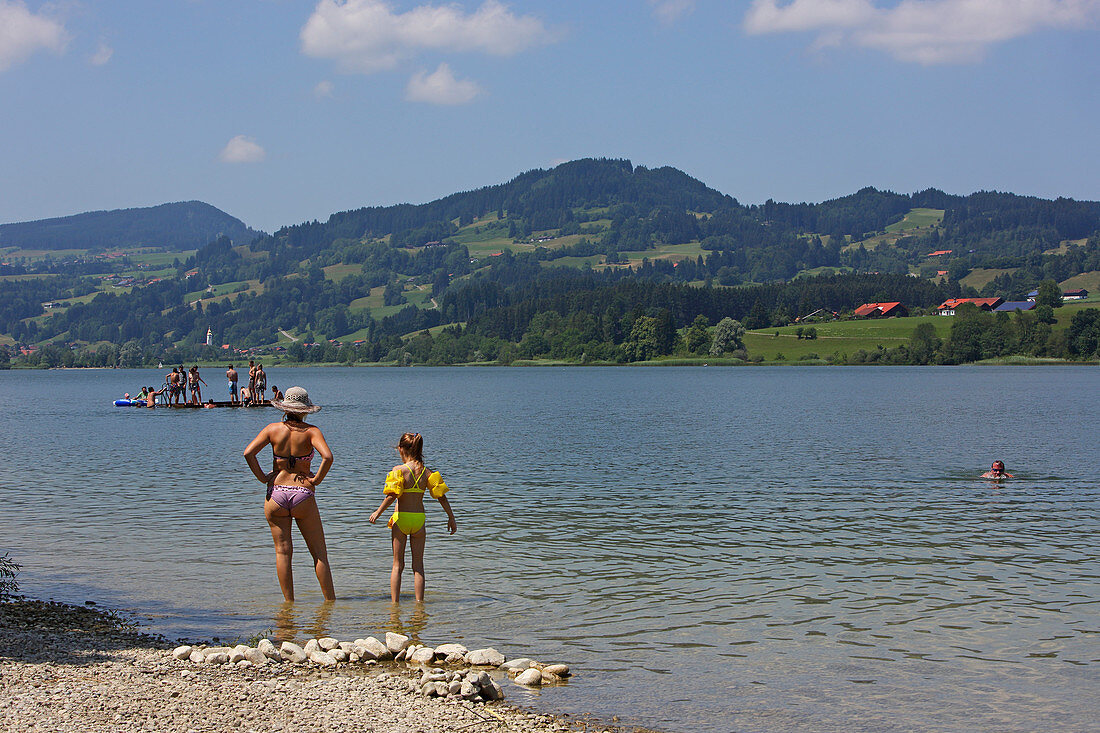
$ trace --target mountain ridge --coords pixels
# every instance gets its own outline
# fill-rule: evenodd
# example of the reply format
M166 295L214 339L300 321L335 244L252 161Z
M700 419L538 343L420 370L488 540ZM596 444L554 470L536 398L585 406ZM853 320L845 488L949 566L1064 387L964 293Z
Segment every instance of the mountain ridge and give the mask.
M235 217L205 202L193 200L160 204L147 207L90 211L66 216L0 224L0 247L19 247L23 249L62 250L69 249L96 250L139 247L162 247L170 251L181 251L201 248L223 234L239 245L246 244L264 233L252 229Z

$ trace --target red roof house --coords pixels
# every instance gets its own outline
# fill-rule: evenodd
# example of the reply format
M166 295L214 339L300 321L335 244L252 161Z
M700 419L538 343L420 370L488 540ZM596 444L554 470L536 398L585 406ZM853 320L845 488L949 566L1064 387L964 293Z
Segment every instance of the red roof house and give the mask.
M867 303L862 305L855 309L854 316L862 318L892 317L907 316L909 311L899 302L886 302L884 303Z
M931 257L944 255L951 254L954 250L938 250L930 253L925 256L927 257Z
M952 298L947 300L936 308L937 314L947 316L953 316L959 306L965 303L972 303L981 310L990 311L1000 305L1004 302L1002 298Z

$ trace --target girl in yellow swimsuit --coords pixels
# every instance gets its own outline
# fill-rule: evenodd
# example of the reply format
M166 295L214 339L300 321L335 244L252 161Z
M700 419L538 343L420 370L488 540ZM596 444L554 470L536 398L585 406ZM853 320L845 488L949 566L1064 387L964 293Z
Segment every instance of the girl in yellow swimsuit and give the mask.
M422 461L423 439L419 433L404 433L396 447L404 463L396 467L387 475L384 490L385 497L378 509L368 519L373 525L396 498L397 508L389 521L393 552L393 564L391 572L391 600L396 603L399 599L402 573L404 566L405 547L407 538L411 543L415 598L417 602L423 602L425 582L423 555L426 537L423 497L425 490L440 503L448 516L448 528L450 535L457 531L456 521L446 495L448 489L439 472L429 471Z

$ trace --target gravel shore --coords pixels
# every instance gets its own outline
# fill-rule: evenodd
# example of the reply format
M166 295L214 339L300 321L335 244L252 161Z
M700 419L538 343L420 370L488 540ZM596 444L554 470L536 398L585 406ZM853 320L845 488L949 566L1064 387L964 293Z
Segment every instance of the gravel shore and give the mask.
M222 665L197 665L171 657L172 642L143 634L120 617L92 609L49 602L18 600L0 604L0 731L158 731L180 733L215 731L266 732L449 733L453 731L561 733L568 731L634 731L587 720L568 720L519 709L503 703L481 704L424 697L408 691L406 679L420 676L403 664L378 665L366 672L348 667L329 671L281 664L241 669Z

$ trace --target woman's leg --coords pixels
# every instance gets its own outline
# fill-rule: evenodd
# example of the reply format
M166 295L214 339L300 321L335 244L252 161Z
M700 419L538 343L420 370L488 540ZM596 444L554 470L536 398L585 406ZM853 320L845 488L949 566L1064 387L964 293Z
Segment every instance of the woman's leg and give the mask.
M415 598L417 602L423 602L424 598L425 582L424 562L423 557L426 539L426 528L422 528L410 537L410 542L412 557L412 566L414 577L414 588Z
M285 601L294 601L294 592L292 570L292 555L291 518L288 513L272 500L268 499L265 503L265 515L269 524L275 547L277 576Z
M393 552L393 563L391 571L391 601L396 604L399 600L401 584L401 577L404 566L404 559L406 539L406 535L395 526L391 530L391 536Z
M296 521L314 561L316 575L320 585L325 600L335 600L335 595L322 523L315 499L311 498L296 506L294 517Z

